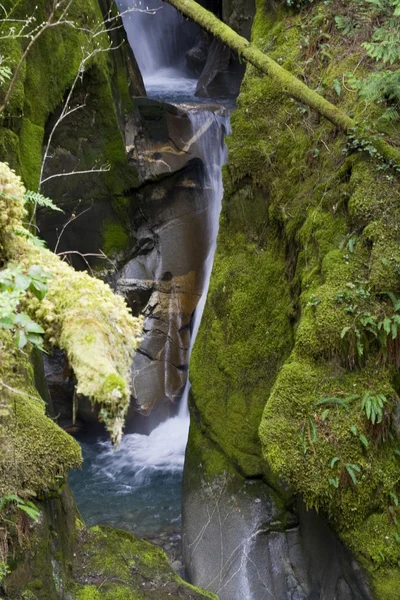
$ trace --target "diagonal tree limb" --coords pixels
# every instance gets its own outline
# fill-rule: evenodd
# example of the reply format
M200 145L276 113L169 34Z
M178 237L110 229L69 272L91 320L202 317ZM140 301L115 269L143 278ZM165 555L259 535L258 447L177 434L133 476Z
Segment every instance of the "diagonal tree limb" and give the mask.
M163 0L173 6L186 17L193 21L233 50L241 57L268 76L279 85L282 92L314 110L327 119L346 134L353 134L358 127L357 123L338 107L329 102L268 56L259 50L247 40L236 33L213 14L201 6L194 0ZM381 138L362 133L363 147L373 147L386 162L400 167L400 149L394 147Z

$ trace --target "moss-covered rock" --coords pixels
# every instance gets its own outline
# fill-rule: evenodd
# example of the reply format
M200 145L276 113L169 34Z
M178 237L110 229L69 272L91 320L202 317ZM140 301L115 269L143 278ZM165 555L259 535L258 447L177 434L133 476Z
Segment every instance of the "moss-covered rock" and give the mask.
M42 235L52 248L56 245L59 232L72 215L87 210L77 225L72 223L58 244L58 251L74 250L72 259L75 265L85 268L76 251L83 253L98 253L101 247L114 256L126 251L130 236L120 237L118 245L108 244L105 223L109 221L126 230L127 206L121 211L121 197L128 196L130 202L134 201L131 190L139 185L136 167L129 165L125 149L124 128L134 112L132 98L134 94L145 94L143 83L134 58L115 14L108 26L101 24L105 17L110 18L111 3L107 0L84 2L77 0L71 5L65 24L51 28L41 35L28 54L3 116L0 131L0 160L6 160L21 176L28 189L37 190L42 167L43 147L47 142L72 86L74 90L69 99L71 113L59 122L51 137L51 142L42 175L43 184L41 190L63 208L65 214L39 210L39 222ZM1 50L11 68L16 67L25 43L22 39L1 39ZM23 19L32 14L32 5L22 0L14 10L15 18ZM49 6L42 0L35 7L36 22L47 19ZM59 176L72 171L85 171L85 175ZM87 56L94 51L94 56L88 61ZM87 228L84 237L80 226ZM78 76L81 66L83 72Z
M37 246L23 227L22 218L24 214L24 186L7 165L2 165L3 179L4 227L0 228L0 240L4 239L1 258L5 262L18 263L22 269L28 270L31 265L40 265L49 275L49 289L43 301L27 293L24 302L26 310L42 325L49 343L65 350L78 381L77 392L100 404L101 408L100 414L110 432L112 439L118 443L121 437L124 420L130 401L130 371L132 358L138 346L143 320L132 316L123 298L114 295L109 286L85 273L74 271L69 265L47 249Z
M17 349L14 339L8 331L0 329L0 440L1 444L0 459L0 496L17 493L24 497L58 490L68 469L79 466L81 462L81 451L74 439L58 427L45 413L45 404L35 388L33 365L26 354Z
M396 413L398 404L397 357L396 300L400 292L400 274L398 268L400 185L397 176L366 155L349 153L344 136L319 116L281 93L277 86L249 66L232 120L232 134L228 140L230 166L225 172L225 195L216 257L205 313L191 364L193 406L201 428L244 475L261 474L272 484L283 480L311 506L328 513L332 525L371 575L377 599L392 598L397 584L400 553L397 508L400 481L397 449ZM346 72L355 69L363 55L362 47L350 50L350 41L335 28L335 15L348 9L344 3L315 3L300 11L289 11L281 2L276 9L260 0L253 29L253 42L283 66L296 74L350 114L377 121L380 108L360 102L352 91L343 87L339 98L333 84ZM365 395L385 397L381 422L374 425L362 405ZM391 133L395 144L399 137L399 127L395 125ZM260 424L261 453L254 431ZM379 120L377 126L385 131L385 124ZM375 67L370 62L363 73Z

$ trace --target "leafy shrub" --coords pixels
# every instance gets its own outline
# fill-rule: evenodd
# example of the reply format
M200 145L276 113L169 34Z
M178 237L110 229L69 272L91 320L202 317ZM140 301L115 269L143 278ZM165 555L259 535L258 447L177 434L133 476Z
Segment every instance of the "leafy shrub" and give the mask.
M25 347L28 342L37 347L42 348L44 331L42 327L31 319L25 312L19 312L21 302L28 292L40 300L44 298L47 292L49 274L44 271L40 266L36 265L31 266L26 272L19 266L12 265L0 272L0 328L10 329L15 335L17 346L21 349Z

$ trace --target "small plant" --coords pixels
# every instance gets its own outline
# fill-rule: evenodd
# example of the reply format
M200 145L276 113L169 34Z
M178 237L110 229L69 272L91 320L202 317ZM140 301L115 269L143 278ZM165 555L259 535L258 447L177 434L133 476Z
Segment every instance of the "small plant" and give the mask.
M345 398L331 397L324 398L316 402L315 406L318 407L328 405L337 406L343 408L348 412L350 410L349 403L360 396L356 395L353 395Z
M37 205L37 206L49 208L54 211L63 212L58 206L56 206L50 198L46 197L41 194L37 192L30 191L26 191L24 195L24 199L26 204L31 205Z
M358 482L356 474L362 473L360 467L354 464L350 463L346 463L344 466L347 473L351 480L354 485L357 485ZM338 490L341 478L338 474L338 476L331 477L328 479L329 485ZM331 470L340 462L340 458L336 456L331 460L330 465Z
M366 417L373 425L382 423L383 415L383 411L384 405L388 402L386 396L382 394L374 394L368 390L363 397L361 407Z
M25 500L15 494L12 494L0 497L0 519L6 522L10 522L4 517L4 509L10 505L14 505L17 509L22 511L26 513L32 520L37 521L40 515L40 512L36 505L30 500Z
M354 485L357 485L358 481L357 480L356 473L360 473L361 471L360 467L354 464L348 463L345 466L345 468L352 481Z
M367 310L362 309L366 306L365 302L370 298L370 292L361 287L355 289L340 291L337 295L337 302L344 305L344 310L347 314L354 315L354 319L352 325L344 327L341 332L341 339L350 338L350 347L355 345L355 349L359 360L363 359L366 348L371 342L380 348L385 359L393 357L391 350L393 343L398 337L400 322L400 302L392 292L386 292L383 294L389 297L393 306L392 312L389 306L382 305L382 310L381 314L373 314Z
M28 270L24 270L19 266L12 265L0 272L0 328L11 330L14 334L18 348L22 350L29 342L42 349L44 331L42 327L31 319L25 312L19 312L20 303L28 292L32 294L41 301L47 293L49 276L40 266L36 265L31 266Z
M5 578L10 572L10 570L8 566L4 561L0 561L0 585L1 585Z
M351 433L360 440L365 449L368 449L369 444L368 440L364 434L360 433L355 425L354 425L350 427L350 429Z

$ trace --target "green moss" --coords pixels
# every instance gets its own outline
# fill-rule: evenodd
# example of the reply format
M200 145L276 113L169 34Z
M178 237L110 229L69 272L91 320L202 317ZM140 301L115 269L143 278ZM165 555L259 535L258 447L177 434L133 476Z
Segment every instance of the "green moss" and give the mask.
M226 222L240 209L243 197L232 197L221 225L221 233L207 303L191 360L191 379L195 406L201 414L202 423L211 438L248 475L256 475L262 471L257 428L268 393L280 364L290 347L291 339L290 317L293 309L284 273L284 257L274 240L257 246L257 232L248 220L247 236L238 232L225 239ZM253 209L266 213L264 198L260 194L251 207L247 206L245 211ZM263 222L255 224L259 236L263 237Z
M377 598L384 600L397 600L398 596L398 592L400 584L400 574L398 569L388 569L384 567L380 570L379 574L373 577L373 584L375 593Z
M121 224L113 222L107 222L105 226L104 232L104 236L103 247L105 254L109 256L117 252L123 251L127 249L129 241L129 235Z
M174 599L183 598L200 600L204 598L215 600L216 596L198 589L185 582L169 567L165 553L158 548L128 533L107 527L95 527L83 534L77 552L74 569L74 577L77 582L83 577L90 573L91 581L97 584L85 585L76 583L70 586L70 591L77 600L130 600L134 598L138 600L145 600L149 598L160 600L166 597Z
M397 177L380 170L363 154L347 155L345 137L307 107L286 97L276 85L249 65L232 120L232 134L228 139L229 165L225 172L225 190L216 257L206 308L191 362L192 410L197 426L189 436L194 447L200 447L202 436L211 439L210 459L204 463L211 476L226 468L211 448L218 448L230 463L247 475L262 472L269 483L283 480L310 505L326 511L332 524L375 580L378 600L392 597L383 588L394 589L398 557L394 535L399 532L390 520L391 493L399 494L400 481L395 437L379 444L379 428L368 424L361 410L361 397L369 390L384 393L388 399L386 426L393 417L398 391L392 381L398 364L394 348L382 348L371 333L362 332L364 356L358 357L355 335L344 335L343 328L353 326L356 318L365 313L380 319L394 310L383 292L390 290L399 298L400 185ZM381 108L358 101L356 95L343 87L340 98L333 88L334 81L358 65L363 51L334 30L335 4L318 2L296 15L279 6L276 10L260 0L253 28L253 42L333 102L357 118L376 118ZM348 409L316 403L330 397L347 398L356 395ZM353 483L345 465L357 464L357 484ZM384 564L377 559L386 539L390 539ZM261 454L253 433L260 424ZM374 518L381 525L374 541ZM394 126L393 137L399 140L399 126ZM362 434L368 441L367 449L359 439ZM337 477L338 490L328 480Z
M0 376L2 400L6 402L7 410L0 418L2 449L0 456L0 495L18 493L22 495L42 493L47 490L56 490L68 470L81 464L81 454L79 446L74 439L58 427L50 418L46 417L44 403L35 390L33 368L28 358L16 349L14 340L8 331L0 330Z
M26 183L27 189L35 190L38 188L39 178L42 160L42 150L44 131L43 125L36 125L26 118L23 122L19 136L20 144L21 168L21 174L23 179Z

